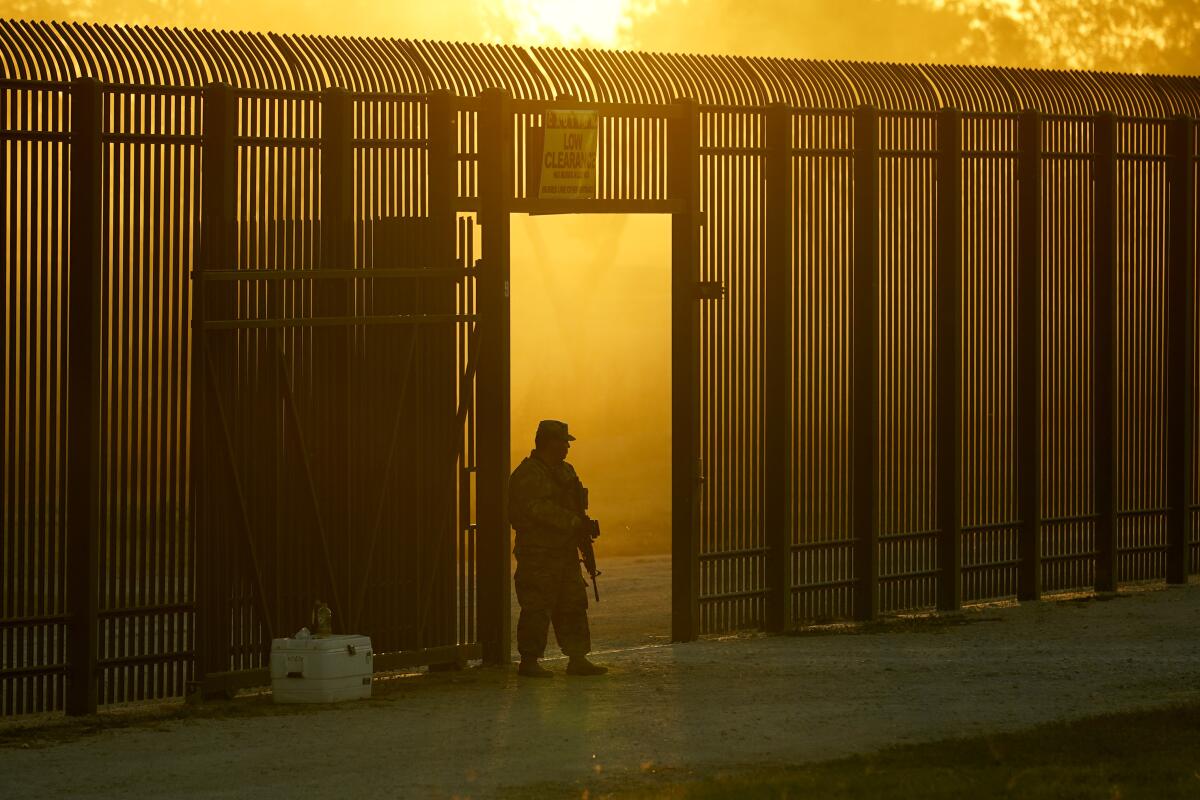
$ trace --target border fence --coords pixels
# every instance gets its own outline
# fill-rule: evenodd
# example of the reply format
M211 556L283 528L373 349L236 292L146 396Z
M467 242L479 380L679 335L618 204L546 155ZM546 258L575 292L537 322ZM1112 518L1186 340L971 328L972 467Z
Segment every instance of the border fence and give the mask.
M672 214L673 637L874 616L1152 580L1181 583L1200 570L1196 291L1198 78L653 54L0 21L0 194L5 267L4 476L0 580L0 716L98 705L262 683L271 638L305 624L314 599L329 601L339 625L372 635L379 668L509 660L508 217L516 211ZM598 198L583 205L537 200L529 161L545 109L570 105L600 111Z

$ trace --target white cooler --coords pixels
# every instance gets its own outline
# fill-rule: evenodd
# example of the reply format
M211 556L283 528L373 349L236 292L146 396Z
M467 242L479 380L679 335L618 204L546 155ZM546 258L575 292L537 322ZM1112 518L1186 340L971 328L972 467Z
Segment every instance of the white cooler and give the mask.
M270 665L274 701L278 703L325 703L370 697L373 667L371 642L369 637L358 635L333 635L303 639L282 638L273 640Z

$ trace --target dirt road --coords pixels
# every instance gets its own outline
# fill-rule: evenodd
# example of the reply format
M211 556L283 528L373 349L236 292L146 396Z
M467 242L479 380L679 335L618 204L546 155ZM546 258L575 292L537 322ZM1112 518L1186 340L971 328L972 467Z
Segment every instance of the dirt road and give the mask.
M652 558L610 561L593 622L599 649L624 648L601 657L614 671L599 679L519 680L512 670L486 669L392 681L372 701L321 709L277 710L260 699L262 713L185 719L104 732L65 743L0 749L0 797L94 796L183 797L300 796L331 797L483 797L540 783L537 796L575 796L621 786L629 780L706 772L725 766L819 760L897 743L1017 728L1045 721L1200 697L1200 585L1136 591L1109 601L1067 601L970 610L952 621L891 625L856 634L734 638L679 645L664 644L668 625L665 561ZM561 673L562 660L548 663Z

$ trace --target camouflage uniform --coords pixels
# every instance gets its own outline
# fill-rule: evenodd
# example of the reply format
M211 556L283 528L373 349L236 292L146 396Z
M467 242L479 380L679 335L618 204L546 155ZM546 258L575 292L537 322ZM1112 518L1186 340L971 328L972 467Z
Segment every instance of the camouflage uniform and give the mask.
M588 606L587 585L581 573L577 543L584 530L583 515L576 510L578 478L570 463L551 465L532 452L514 471L510 480L510 519L516 531L516 593L521 609L517 629L518 650L523 658L541 658L544 654L549 626L552 621L560 649L570 657L582 657L591 650L590 633L586 610Z

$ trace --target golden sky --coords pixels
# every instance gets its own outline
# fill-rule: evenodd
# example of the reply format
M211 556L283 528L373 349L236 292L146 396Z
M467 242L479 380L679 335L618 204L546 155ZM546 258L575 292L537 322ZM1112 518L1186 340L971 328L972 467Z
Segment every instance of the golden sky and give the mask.
M821 58L944 62L1187 73L1200 73L1200 0L812 0L458 0L387 2L368 0L256 0L5 0L0 6L6 16L162 24L296 32L542 44L546 43L681 51Z

